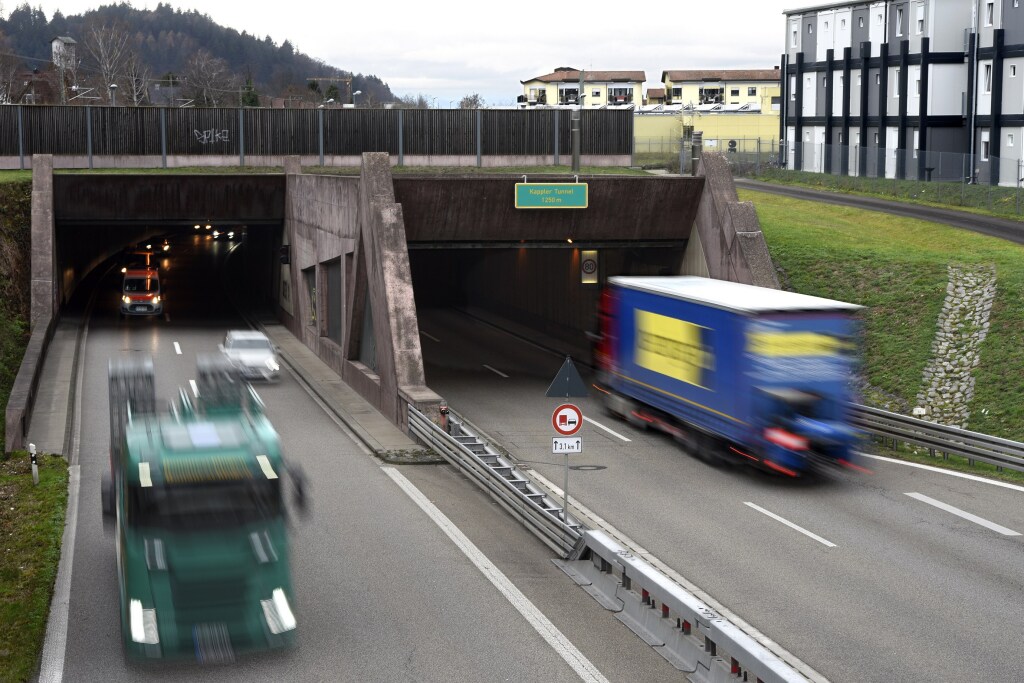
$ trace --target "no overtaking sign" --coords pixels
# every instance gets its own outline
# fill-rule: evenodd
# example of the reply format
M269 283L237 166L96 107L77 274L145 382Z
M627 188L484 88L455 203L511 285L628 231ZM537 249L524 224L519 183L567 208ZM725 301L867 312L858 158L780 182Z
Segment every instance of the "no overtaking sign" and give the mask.
M556 432L563 436L571 436L577 433L582 425L582 414L579 408L572 404L562 404L555 409L552 416L552 425Z

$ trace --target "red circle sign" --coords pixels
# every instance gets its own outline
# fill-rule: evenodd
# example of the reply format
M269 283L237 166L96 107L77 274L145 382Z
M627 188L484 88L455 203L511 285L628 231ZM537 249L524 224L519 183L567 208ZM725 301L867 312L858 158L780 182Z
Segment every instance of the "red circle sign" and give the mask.
M578 432L582 425L583 419L582 413L578 407L572 404L564 404L557 407L554 411L552 417L552 425L556 432L564 436L571 436Z

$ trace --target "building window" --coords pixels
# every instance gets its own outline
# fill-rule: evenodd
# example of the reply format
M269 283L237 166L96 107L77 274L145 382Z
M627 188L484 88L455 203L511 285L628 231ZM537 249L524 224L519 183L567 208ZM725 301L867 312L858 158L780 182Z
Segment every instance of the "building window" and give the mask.
M981 161L989 161L990 149L989 130L981 130Z
M798 40L798 31L795 27L792 31L791 46L796 49Z
M922 95L921 94L921 82L920 78L916 78L918 79L915 79L915 94L918 96Z
M845 19L841 19L840 27L841 29L845 29L846 27L846 21Z
M873 137L874 141L874 144L877 146L879 142L879 134L876 132L875 132Z
M923 33L924 27L924 12L925 10L923 2L918 2L916 8L916 33L919 34Z
M749 87L747 88L748 96L752 97L757 95L757 91L756 87Z
M918 158L919 138L919 131L915 130L913 134L913 158Z
M790 93L790 97L791 101L796 101L796 77L791 75L789 86Z
M807 32L808 34L812 34L813 32L813 25L810 23L808 23L807 26Z
M822 78L822 85L824 88L827 84L827 78L828 77L824 76Z
M732 88L734 89L730 89L730 96L734 97L738 97L740 92L739 88Z
M858 20L858 28L863 28L864 26L864 21L863 17L859 17Z
M1016 65L1010 65L1010 77L1016 77L1017 73L1017 70Z
M600 96L600 90L592 90L592 97L595 98L599 98Z
M880 73L876 73L876 80L875 78L876 85L880 85Z
M899 87L900 73L900 69L896 68L894 73L893 92L893 97L897 99L900 97Z
M1007 146L1009 147L1013 147L1014 145L1014 134L1012 133L1008 133L1007 136Z
M984 64L984 93L991 93L992 83L992 64Z
M896 13L896 35L901 37L902 33L903 13L903 8L897 8Z
M990 1L986 2L985 11L985 26L989 26L993 25L994 17L994 1Z
M829 23L830 22L826 21L824 23L824 30L827 31L829 30Z
M862 83L862 74L858 72L857 77L857 84L859 87Z
M883 17L882 13L878 13L876 19L876 24L880 26L884 25L883 24Z

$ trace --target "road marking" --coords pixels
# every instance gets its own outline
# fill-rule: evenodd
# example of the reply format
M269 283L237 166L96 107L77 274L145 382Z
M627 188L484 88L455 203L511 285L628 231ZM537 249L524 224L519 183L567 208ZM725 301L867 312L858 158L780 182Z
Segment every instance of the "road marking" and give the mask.
M653 566L692 594L747 635L797 670L814 683L830 683L827 679L778 643L770 638L713 597L607 521L590 509L578 499L573 499L572 503L578 519L585 518L588 527L601 529L635 555L640 556ZM562 489L547 479L536 470L530 470L528 476L557 498L561 499L563 495Z
M942 502L920 493L912 492L906 492L905 495L982 526L1005 536L1020 536L1021 534L1017 532Z
M583 416L584 421L588 422L601 429L626 442L630 442L630 439L616 432L604 425L586 416Z
M420 333L423 336L427 337L427 338L439 343L440 341L439 339L430 334L426 332L421 330Z
M1024 486L1016 485L1006 482L1000 481L947 469L906 461L865 453L860 453L861 456L892 463L926 470L937 473L944 474L1014 490L1024 492Z
M190 378L189 383L189 384L195 396L198 397L199 395L197 384L195 380Z
M828 547L837 547L835 544L789 521L784 518L773 513L751 502L745 502L744 504L770 517Z
M175 351L177 355L182 355L182 351L179 343L178 342L174 342L173 344Z
M452 541L475 566L502 594L528 622L580 677L584 681L596 683L607 683L607 679L493 563L432 503L406 478L393 467L383 467L383 471L409 496Z
M491 365L484 364L483 367L491 371L504 378L508 378L508 375L490 366Z

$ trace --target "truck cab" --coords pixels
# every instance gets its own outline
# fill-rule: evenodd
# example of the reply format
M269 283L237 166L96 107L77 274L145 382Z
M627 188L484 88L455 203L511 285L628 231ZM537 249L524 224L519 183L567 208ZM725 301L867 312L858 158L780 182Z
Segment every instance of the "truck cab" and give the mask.
M297 469L285 463L278 436L263 413L262 403L249 385L220 356L200 357L197 384L201 401L182 389L167 415L154 412L152 362L112 361L109 372L111 400L111 474L103 482L104 514L115 525L122 637L128 655L137 658L194 658L203 663L231 662L239 652L289 647L294 643L297 625L287 543L285 481L293 485L296 505L304 506L304 483Z
M159 273L155 268L126 269L123 274L120 308L121 317L139 315L148 316L163 314L163 296Z

